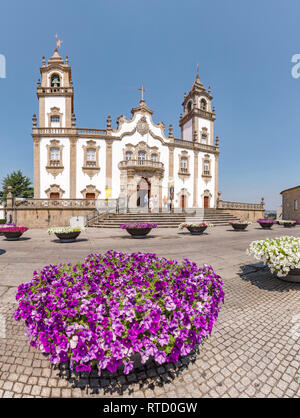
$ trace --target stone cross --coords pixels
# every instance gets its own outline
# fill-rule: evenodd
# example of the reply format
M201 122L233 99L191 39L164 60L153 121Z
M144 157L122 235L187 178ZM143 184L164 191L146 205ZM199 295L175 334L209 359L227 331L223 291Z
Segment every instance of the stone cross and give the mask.
M142 88L141 86L138 90L142 91L141 92L141 100L144 101L144 99L143 95L146 90L142 84Z

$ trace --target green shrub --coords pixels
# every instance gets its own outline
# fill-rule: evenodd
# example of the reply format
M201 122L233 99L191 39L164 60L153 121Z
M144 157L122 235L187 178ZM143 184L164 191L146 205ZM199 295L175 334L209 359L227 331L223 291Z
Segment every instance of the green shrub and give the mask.
M5 224L6 223L6 219L1 219L0 217L0 224Z

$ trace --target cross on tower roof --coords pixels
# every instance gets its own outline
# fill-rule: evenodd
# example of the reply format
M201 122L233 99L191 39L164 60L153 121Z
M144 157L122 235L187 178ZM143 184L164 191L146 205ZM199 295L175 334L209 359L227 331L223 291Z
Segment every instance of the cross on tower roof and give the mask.
M57 32L55 36L56 40L56 48L58 48L62 46L60 45L64 42L62 40L58 39L58 35Z
M145 90L146 92L146 90L143 85L137 90L140 90L141 92L141 100L144 101L144 95L143 97Z

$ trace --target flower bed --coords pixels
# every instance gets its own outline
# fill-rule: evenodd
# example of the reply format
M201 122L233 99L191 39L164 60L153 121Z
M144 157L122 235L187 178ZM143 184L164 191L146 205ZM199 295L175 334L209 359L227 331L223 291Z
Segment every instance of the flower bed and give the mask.
M182 223L179 225L179 229L182 230L185 228L187 228L192 235L198 235L203 234L204 231L209 227L213 227L213 224L204 222L200 222L202 223Z
M239 230L244 230L248 227L247 226L251 224L251 222L247 221L230 221L229 224L230 225L234 228L232 229Z
M97 368L99 376L104 369L114 373L119 366L124 366L124 373L128 374L134 367L133 358L138 356L143 364L150 358L161 364L168 362L176 362L180 356L185 356L211 332L224 298L221 278L207 265L200 267L186 259L181 264L147 253L122 254L111 250L103 255L96 254L88 256L83 264L75 265L46 266L40 273L34 272L32 281L19 286L16 298L20 304L14 314L17 321L24 319L31 345L50 355L50 361L55 364L70 361L71 370L91 372L93 367Z
M276 221L266 218L267 219L258 219L257 221L263 229L271 229L273 225L277 223Z
M20 227L13 225L8 225L2 225L0 228L0 233L1 233L5 236L7 240L18 240L23 234L23 233L27 231L29 229L26 227Z
M75 241L80 234L81 232L86 230L86 228L78 227L56 227L48 229L48 234L54 234L59 238L61 242L71 242Z
M256 259L261 260L268 265L272 273L276 272L278 277L283 277L288 275L291 270L300 269L300 238L285 236L278 238L261 240L252 242L249 249L247 251L248 255L253 254Z
M144 238L153 228L157 228L157 223L137 222L135 223L131 223L121 224L120 227L122 229L126 229L128 233L134 237L135 238Z

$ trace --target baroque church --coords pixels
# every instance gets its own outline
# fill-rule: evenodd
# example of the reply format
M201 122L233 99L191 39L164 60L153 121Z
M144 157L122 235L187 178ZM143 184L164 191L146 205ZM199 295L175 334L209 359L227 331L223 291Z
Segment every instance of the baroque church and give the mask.
M172 124L167 131L163 122L153 122L154 111L149 108L143 97L144 87L141 88L142 97L138 105L131 110L132 117L119 116L116 121L116 128L112 126L111 116L108 116L106 129L84 129L76 127L76 119L73 106L74 90L68 56L64 61L56 48L52 57L46 62L44 56L40 70L41 77L38 81L37 94L39 104L38 119L34 114L32 134L34 145L34 198L39 199L95 199L99 201L107 199L125 200L128 208L162 209L167 207L178 208L216 208L218 192L218 170L219 142L218 137L214 138L215 111L212 105L212 97L210 87L207 91L201 82L198 73L188 95L184 95L183 112L180 117L181 138L174 138Z

